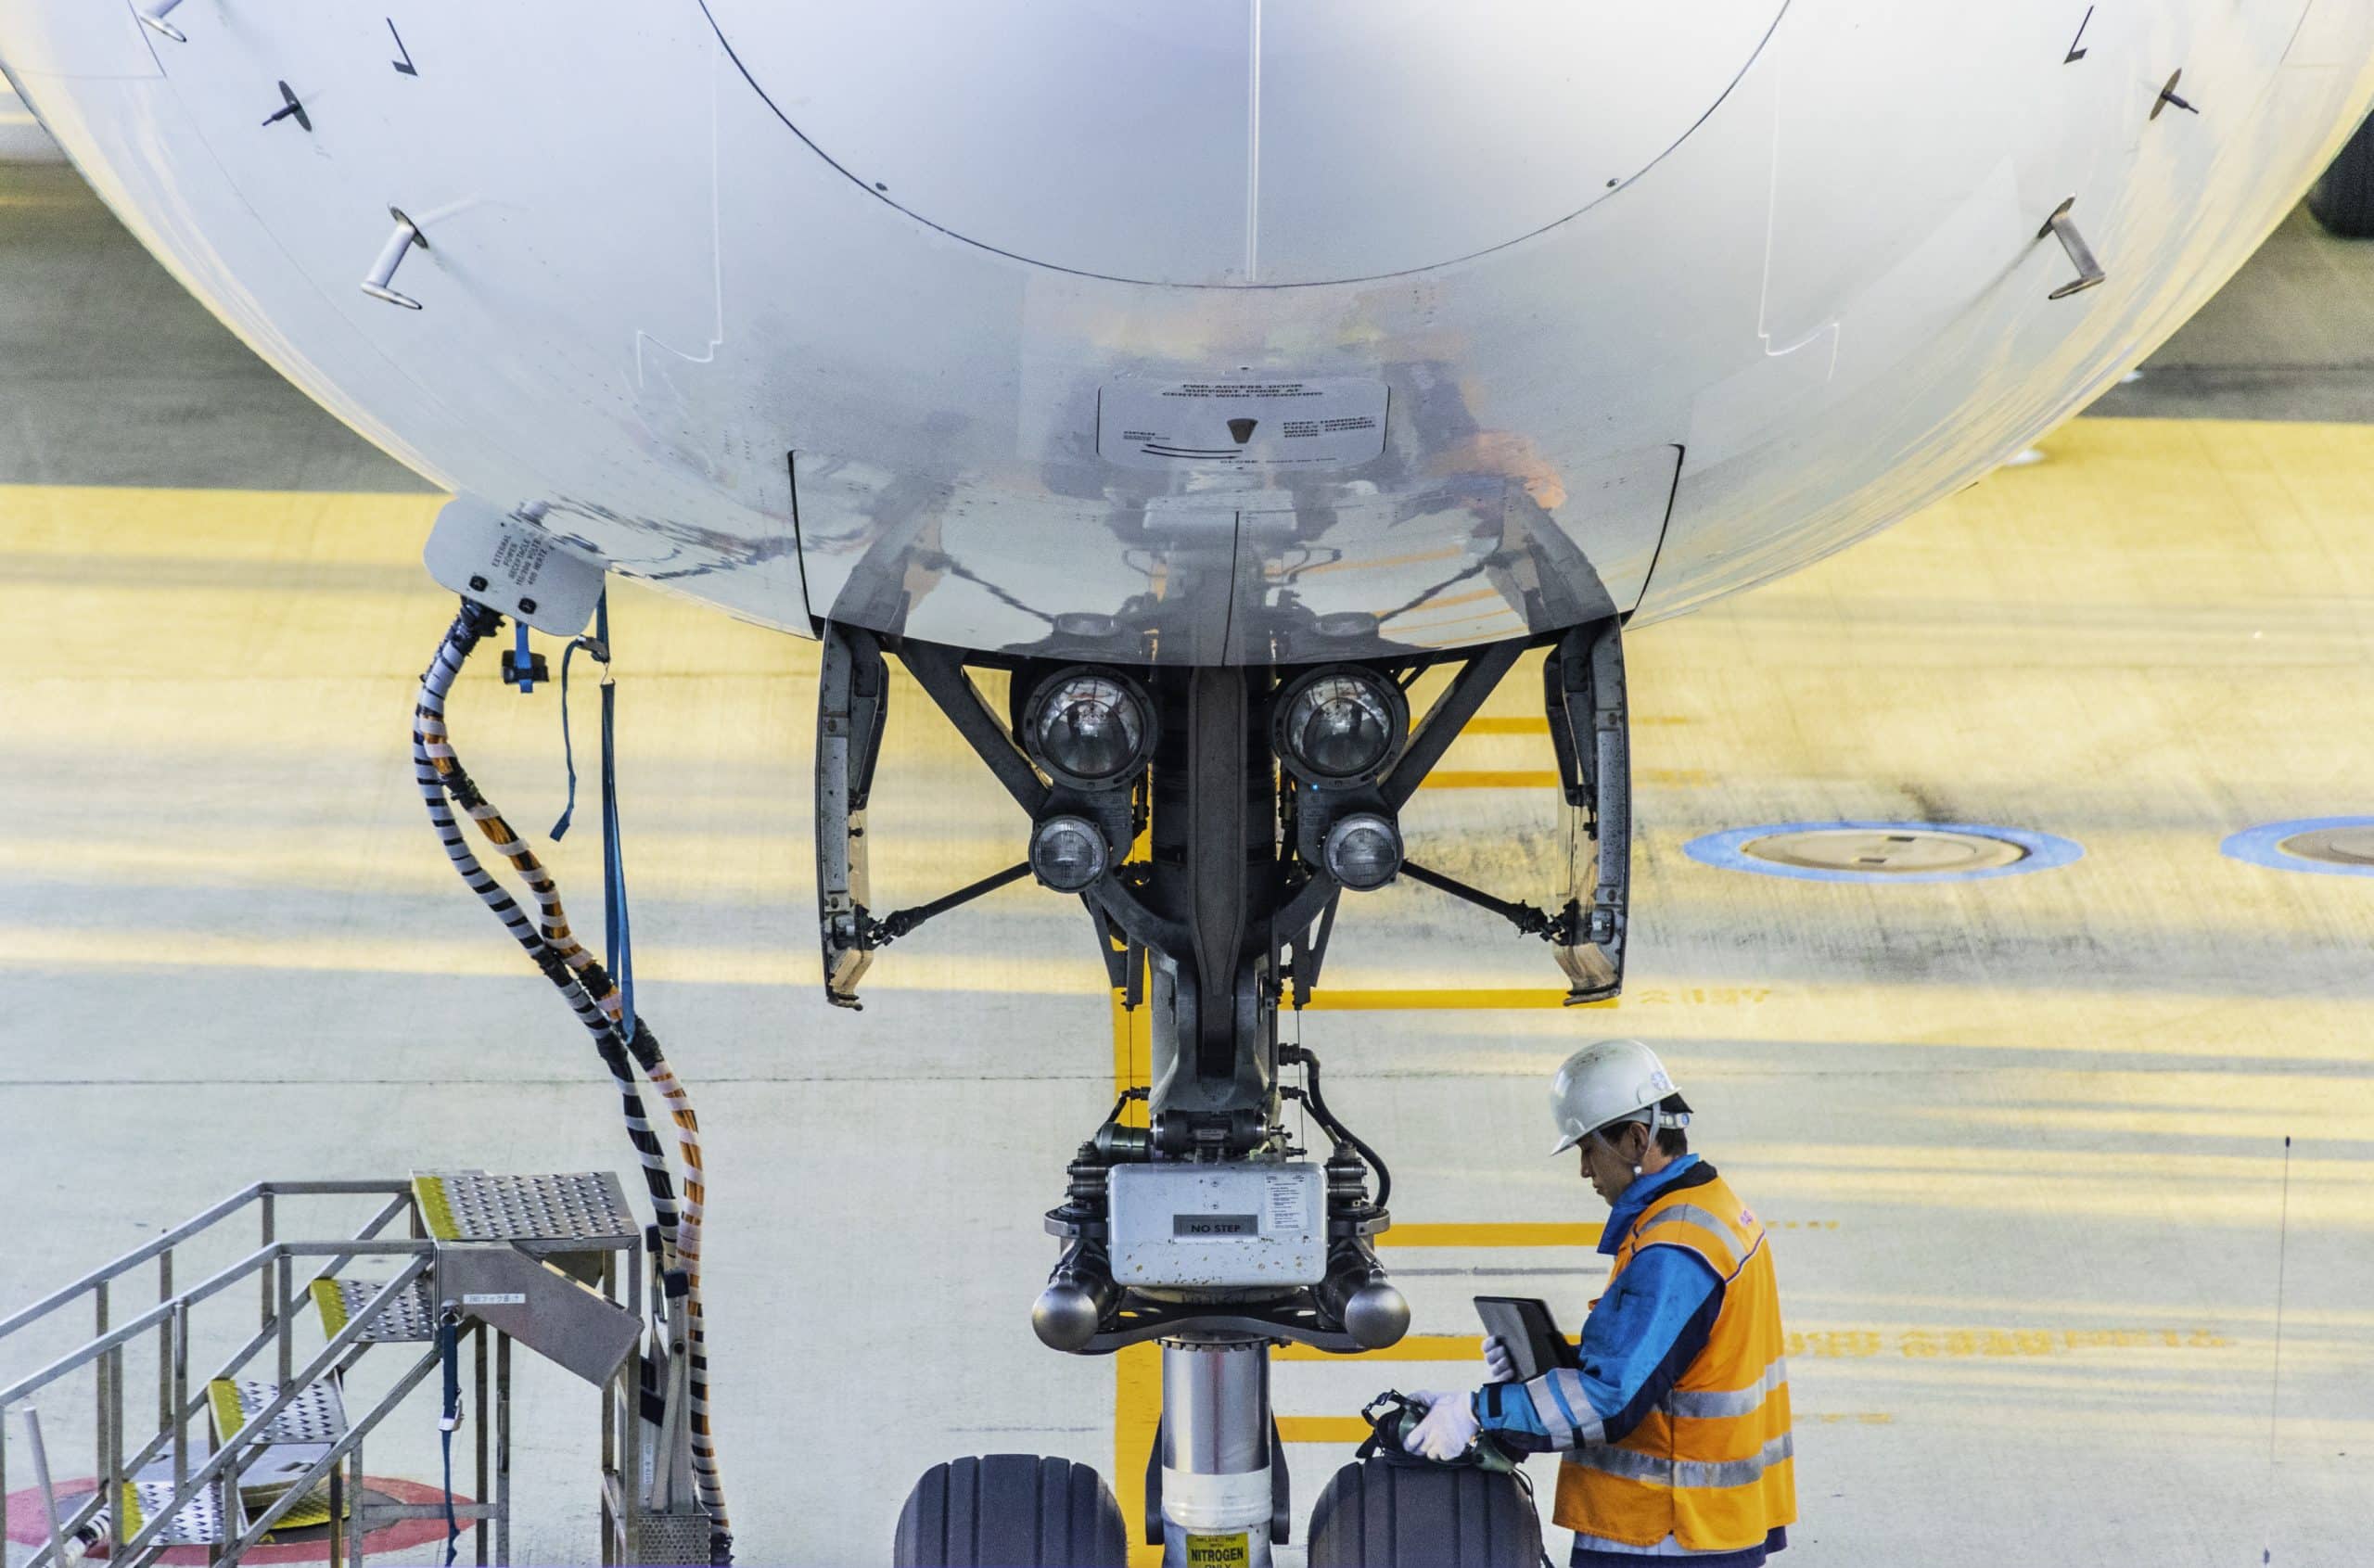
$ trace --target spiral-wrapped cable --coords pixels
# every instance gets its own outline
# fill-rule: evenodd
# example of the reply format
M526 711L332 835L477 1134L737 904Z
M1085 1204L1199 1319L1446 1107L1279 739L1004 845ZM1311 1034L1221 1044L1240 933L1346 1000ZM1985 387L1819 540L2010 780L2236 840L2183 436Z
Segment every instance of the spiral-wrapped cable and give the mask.
M662 1267L683 1273L687 1358L688 1436L697 1498L710 1519L712 1561L730 1562L731 1531L709 1419L707 1347L700 1279L700 1238L707 1190L696 1118L691 1100L642 1018L627 1024L620 989L596 957L575 937L553 877L523 838L478 789L459 762L446 729L444 705L460 670L479 643L501 625L497 613L466 599L422 680L414 721L415 776L433 825L457 871L562 994L592 1038L619 1090L630 1139L643 1166L661 1238ZM457 805L521 876L539 908L535 923L476 859L453 813ZM668 1107L684 1170L681 1205L668 1157L651 1126L634 1076L638 1067Z

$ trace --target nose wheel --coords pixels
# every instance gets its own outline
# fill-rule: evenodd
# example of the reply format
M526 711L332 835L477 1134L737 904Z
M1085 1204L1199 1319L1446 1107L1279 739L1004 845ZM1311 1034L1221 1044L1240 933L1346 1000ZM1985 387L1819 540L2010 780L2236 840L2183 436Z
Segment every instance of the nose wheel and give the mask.
M1323 1489L1313 1512L1308 1537L1308 1568L1538 1568L1545 1561L1535 1504L1515 1476L1471 1466L1444 1466L1396 1456L1380 1456L1343 1467Z
M936 1465L917 1482L900 1514L893 1547L893 1568L1126 1568L1127 1532L1117 1500L1094 1469L1062 1458L994 1454ZM1544 1561L1539 1523L1532 1501L1514 1476L1381 1456L1342 1467L1317 1500L1307 1539L1308 1568L1538 1568ZM1167 1529L1165 1568L1228 1562L1255 1566L1270 1562L1265 1537L1256 1529L1193 1535L1173 1525Z
M901 1511L892 1549L894 1568L1126 1568L1127 1536L1117 1502L1094 1468L1058 1457L993 1455L962 1459L934 1466L917 1482Z

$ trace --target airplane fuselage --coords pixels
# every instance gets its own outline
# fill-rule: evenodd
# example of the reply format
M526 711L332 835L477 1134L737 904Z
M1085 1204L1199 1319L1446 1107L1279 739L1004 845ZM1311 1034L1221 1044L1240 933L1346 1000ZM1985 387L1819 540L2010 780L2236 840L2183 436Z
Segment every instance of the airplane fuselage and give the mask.
M1807 563L1980 476L2136 363L2208 297L2290 207L2374 92L2374 9L2342 0L2008 0L1984 6L1777 0L1606 7L1504 0L1482 6L1264 3L780 6L745 0L652 6L333 6L273 0L115 2L0 0L0 62L113 209L198 296L307 393L438 484L530 516L609 565L802 635L823 618L963 647L1169 663L1286 663L1450 649L1624 614L1666 617ZM2057 210L2100 264L2100 285L2056 298L2081 264L2047 223Z

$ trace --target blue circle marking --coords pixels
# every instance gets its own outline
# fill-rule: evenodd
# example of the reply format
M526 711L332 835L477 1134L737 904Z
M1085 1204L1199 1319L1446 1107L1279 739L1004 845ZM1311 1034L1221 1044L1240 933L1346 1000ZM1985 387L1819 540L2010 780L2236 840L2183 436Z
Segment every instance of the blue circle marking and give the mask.
M2374 865L2353 865L2317 860L2287 851L2279 847L2287 840L2313 831L2344 829L2374 829L2374 816L2299 819L2264 824L2235 833L2222 841L2221 851L2229 858L2276 870L2317 874L2356 876L2374 875Z
M1921 884L1983 880L2053 869L2070 864L2084 856L2083 847L2072 839L2029 830L1982 824L1872 821L1869 820L1772 823L1722 831L1691 840L1683 847L1686 854L1702 863L1717 868L1793 879L1834 883ZM2003 866L1918 873L1869 872L1794 866L1756 858L1744 852L1744 846L1755 840L1785 834L1836 831L1959 834L2015 845L2026 852L2018 860Z

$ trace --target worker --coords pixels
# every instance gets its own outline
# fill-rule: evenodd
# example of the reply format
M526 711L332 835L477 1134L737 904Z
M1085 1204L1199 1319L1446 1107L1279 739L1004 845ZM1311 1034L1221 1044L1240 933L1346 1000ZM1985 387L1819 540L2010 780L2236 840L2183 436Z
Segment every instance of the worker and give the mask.
M1789 1396L1775 1274L1763 1226L1710 1165L1688 1148L1690 1109L1654 1052L1639 1040L1618 1039L1585 1046L1560 1067L1551 1097L1561 1137L1552 1155L1579 1148L1582 1175L1613 1208L1598 1248L1614 1259L1605 1291L1590 1307L1575 1369L1551 1369L1521 1383L1508 1346L1487 1335L1485 1358L1494 1381L1476 1393L1418 1393L1428 1413L1410 1432L1408 1447L1434 1460L1457 1460L1485 1433L1516 1452L1562 1451L1553 1521L1576 1533L1573 1563L1581 1568L1640 1568L1643 1557L1688 1557L1696 1568L1755 1568L1783 1547L1795 1512Z

